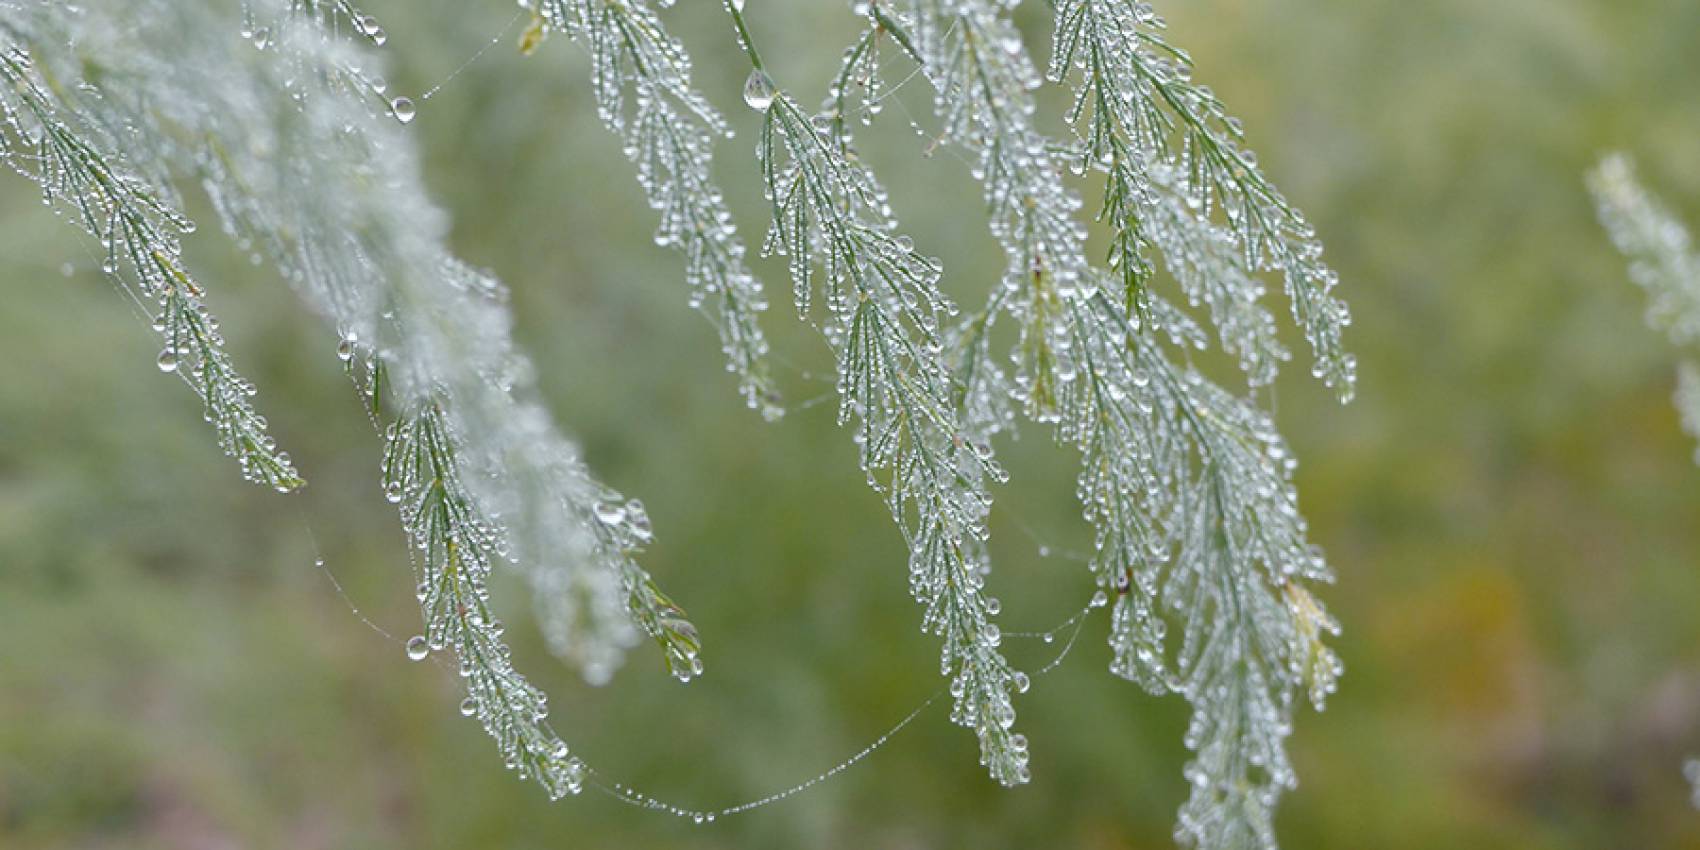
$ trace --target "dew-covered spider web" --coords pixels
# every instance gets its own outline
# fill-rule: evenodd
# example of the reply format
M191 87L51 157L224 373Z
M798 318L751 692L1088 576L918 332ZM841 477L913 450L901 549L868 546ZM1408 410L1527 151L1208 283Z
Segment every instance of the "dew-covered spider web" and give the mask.
M810 778L771 793L737 803L712 807L676 803L664 796L617 781L610 770L586 765L586 786L627 805L688 820L696 824L706 824L789 800L841 775L868 759L934 706L946 692L941 687L919 701L907 713L855 753ZM1060 647L1032 675L1044 676L1058 669L1069 658L1092 612L1107 602L1098 594L1081 609L1047 629L1006 632L1006 639L1029 640L1048 645L1060 643ZM313 568L322 575L338 599L362 625L384 641L405 652L407 641L373 620L350 595L327 562L305 513L297 506L299 520L314 554ZM1031 528L1016 519L1015 524L1032 542L1039 558L1085 562L1085 556L1044 542ZM448 672L453 668L445 659L432 657L438 667Z

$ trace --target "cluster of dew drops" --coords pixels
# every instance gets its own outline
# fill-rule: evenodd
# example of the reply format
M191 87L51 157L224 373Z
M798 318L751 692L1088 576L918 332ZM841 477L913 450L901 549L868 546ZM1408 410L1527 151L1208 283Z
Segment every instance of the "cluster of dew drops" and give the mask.
M409 123L417 116L417 107L413 99L404 95L388 96L388 83L380 76L370 76L356 71L358 77L376 95L386 99L387 109L394 119L403 124ZM348 13L350 24L355 32L375 46L382 46L387 43L388 34L375 16L350 9ZM244 20L240 35L258 49L263 51L271 49L276 43L276 39L270 27L253 25L253 13L245 1Z

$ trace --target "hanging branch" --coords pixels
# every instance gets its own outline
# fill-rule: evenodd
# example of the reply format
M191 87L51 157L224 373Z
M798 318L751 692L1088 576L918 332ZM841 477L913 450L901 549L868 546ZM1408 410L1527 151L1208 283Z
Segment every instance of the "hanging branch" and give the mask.
M825 311L820 326L838 360L839 424L853 426L862 468L885 499L909 546L910 592L924 608L923 628L944 640L939 668L950 680L953 721L975 731L981 743L981 761L1000 784L1019 784L1029 780L1025 737L1012 731L1015 715L1011 696L1027 689L1028 676L1012 669L1001 653L996 601L985 594L987 517L991 501L987 483L1005 479L988 442L973 439L957 417L952 376L942 358L941 324L958 311L937 287L942 273L937 261L917 252L912 239L900 232L885 193L872 172L823 131L832 116L808 116L790 95L777 88L762 64L737 1L725 3L752 68L743 93L746 103L764 116L757 150L772 222L764 250L787 257L800 315L809 315L818 289Z
M643 0L524 0L535 16L522 48L529 53L549 31L562 31L590 55L594 96L604 125L621 137L626 156L633 161L650 206L662 214L655 236L656 244L674 246L684 255L693 308L713 302L713 311L704 311L717 325L729 370L735 373L748 405L774 420L784 413L766 361L768 346L757 319L767 306L760 282L746 269L744 248L721 190L712 177L712 146L715 138L731 135L723 119L692 86L690 60L682 45L666 32L654 11Z
M1675 400L1685 431L1700 441L1700 357L1693 356L1700 345L1700 254L1695 253L1689 232L1664 205L1637 182L1633 162L1621 153L1606 157L1589 176L1589 186L1595 198L1599 218L1616 246L1630 261L1630 276L1649 296L1646 320L1650 327L1668 335L1671 341L1690 355L1679 363ZM1700 464L1700 447L1694 457Z
M1254 383L1267 382L1285 353L1277 341L1254 274L1265 258L1289 259L1308 321L1319 321L1318 339L1338 338L1315 306L1324 276L1313 263L1317 250L1297 247L1297 219L1256 236L1256 248L1245 248L1243 232L1215 227L1204 210L1220 203L1233 221L1253 214L1226 197L1220 169L1185 174L1150 137L1124 135L1112 119L1124 113L1154 115L1139 87L1114 89L1104 76L1082 100L1106 104L1074 153L1033 129L1035 74L1004 4L974 0L913 0L867 6L867 33L891 32L932 81L943 141L963 148L984 191L992 233L1007 254L1006 273L983 310L959 323L953 338L964 416L988 434L1008 426L1015 405L1083 453L1078 492L1096 532L1097 554L1092 565L1103 599L1114 598L1112 671L1154 690L1182 693L1195 708L1187 742L1197 755L1186 771L1194 789L1176 830L1182 840L1201 847L1273 846L1272 809L1279 792L1296 781L1284 753L1295 690L1304 689L1317 704L1334 687L1340 663L1320 639L1337 628L1303 584L1332 580L1323 560L1309 543L1290 480L1294 464L1270 421L1255 405L1214 385L1193 368L1176 366L1159 346L1163 338L1184 349L1208 347L1198 323L1153 290L1151 252L1161 253L1189 301L1206 304L1225 349L1237 355ZM1076 168L1101 167L1109 174L1103 218L1111 225L1110 273L1089 267L1077 199L1062 180L1063 151ZM1113 22L1095 19L1058 28L1063 71L1073 42L1088 40L1100 60L1117 34L1084 30ZM1020 333L1007 377L990 354L992 329L1001 316L1016 322ZM863 77L870 61L852 47L840 81ZM1349 357L1329 358L1336 384L1349 383ZM1179 646L1167 645L1170 622L1181 624ZM1187 200L1207 184L1215 201ZM1251 181L1247 154L1235 179Z
M112 128L62 99L63 86L50 87L29 54L27 37L6 24L0 26L0 161L37 185L48 203L100 243L105 254L100 268L140 301L158 306L152 326L166 341L156 363L161 371L178 375L202 399L205 419L215 427L222 450L237 461L245 479L286 493L304 485L287 453L279 450L251 401L255 387L235 370L216 319L205 306L205 293L184 264L179 236L196 228L167 186L132 166L113 146Z
M557 796L578 791L585 771L548 724L544 697L511 666L501 624L490 614L487 581L493 564L515 558L530 575L539 569L592 589L596 634L587 634L586 675L602 679L637 630L660 643L671 671L684 680L702 671L695 629L631 558L652 535L644 509L594 481L533 396L532 366L513 347L500 285L450 258L443 246L447 223L423 192L416 155L390 114L347 85L347 68L370 67L371 59L325 31L321 17L297 14L297 4L250 4L249 21L264 21L265 41L244 43L189 19L204 10L158 0L123 26L86 9L45 3L15 18L20 38L33 45L78 45L54 55L54 72L85 105L128 132L110 135L125 157L202 180L229 234L274 262L307 302L339 327L336 355L347 364L366 363L366 400L375 418L388 418L383 481L413 544L426 629L406 647L415 660L440 649L455 652L469 692L461 711L479 718L510 766Z

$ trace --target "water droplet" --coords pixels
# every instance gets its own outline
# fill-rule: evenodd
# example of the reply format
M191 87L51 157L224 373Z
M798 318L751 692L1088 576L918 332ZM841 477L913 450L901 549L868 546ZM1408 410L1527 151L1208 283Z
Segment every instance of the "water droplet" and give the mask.
M416 108L414 103L409 97L401 96L391 101L390 107L395 118L400 122L404 124L411 122L416 115Z
M178 366L178 359L174 350L170 348L165 348L160 354L157 359L157 365L160 370L167 373L174 372Z
M752 71L746 80L743 90L743 97L747 105L758 111L765 111L770 107L776 95L775 81L764 71L758 69Z
M616 525L626 520L626 510L621 505L606 501L598 501L594 507L594 514L597 520L606 525Z
M348 362L352 360L355 353L355 344L356 340L352 337L344 337L339 343L337 347L336 352L338 359L344 362Z
M420 661L426 658L430 650L425 636L414 636L406 642L406 653L409 659L416 661Z
M631 530L636 538L643 542L647 542L653 538L652 526L643 503L637 499L630 499L626 505L627 520Z
M460 703L459 710L462 715L466 717L470 717L477 713L478 707L476 700L469 696Z

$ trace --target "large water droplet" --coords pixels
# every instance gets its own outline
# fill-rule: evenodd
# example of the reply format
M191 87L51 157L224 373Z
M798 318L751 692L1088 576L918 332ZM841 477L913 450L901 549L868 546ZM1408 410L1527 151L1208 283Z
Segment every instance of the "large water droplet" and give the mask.
M599 501L594 506L594 515L601 522L608 525L615 525L625 521L627 514L625 508L618 504L606 501Z
M477 713L478 707L476 700L472 697L467 697L460 703L459 710L463 716L470 717Z
M178 366L178 359L174 350L170 348L165 348L159 355L157 361L158 368L163 372L169 373L175 371Z
M743 90L743 98L747 105L759 111L764 111L769 108L776 96L776 90L774 82L770 76L764 71L758 69L752 71L746 80Z
M416 661L420 661L426 658L430 650L426 638L422 636L414 636L406 642L406 653L409 659Z
M404 124L411 122L416 115L416 106L410 98L401 95L390 102L391 109L394 116L398 121Z

